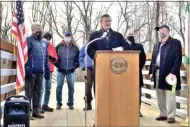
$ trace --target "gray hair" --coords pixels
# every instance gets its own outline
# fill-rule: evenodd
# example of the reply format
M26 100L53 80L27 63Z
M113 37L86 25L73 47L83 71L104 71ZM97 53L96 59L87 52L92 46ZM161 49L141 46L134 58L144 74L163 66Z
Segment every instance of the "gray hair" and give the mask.
M42 26L41 23L35 22L33 24L32 22L31 28L33 31L34 27L41 26Z

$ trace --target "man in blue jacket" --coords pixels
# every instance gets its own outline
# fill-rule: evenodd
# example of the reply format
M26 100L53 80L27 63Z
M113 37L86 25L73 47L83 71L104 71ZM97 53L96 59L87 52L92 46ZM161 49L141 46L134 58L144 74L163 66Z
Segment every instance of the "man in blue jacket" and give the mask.
M95 93L95 77L94 62L86 53L85 55L85 50L86 44L81 48L80 52L79 57L80 68L83 70L85 70L87 67L87 74L85 74L85 92L87 99L86 97L87 101L87 105L86 110L91 110L92 108L91 102L93 98L92 95L92 87L94 83L94 95ZM87 58L87 62L86 64L86 60ZM85 110L85 109L86 108L82 109Z
M44 118L44 116L40 114L39 110L39 106L40 96L43 78L44 75L47 80L50 78L49 63L48 57L47 44L43 41L41 40L42 30L41 24L35 23L33 23L31 29L32 27L32 35L26 38L28 49L28 60L25 65L25 95L30 99L30 105L32 100L32 109L33 113L32 116L38 118Z
M56 50L58 56L58 60L55 65L57 68L58 69L57 74L57 82L56 95L57 105L56 109L59 110L61 109L62 103L62 90L64 82L65 77L66 77L69 91L68 92L68 100L67 104L71 110L74 109L74 89L75 73L75 69L79 67L79 50L77 46L72 43L72 37L70 32L65 32L64 35L65 36L61 43L57 45Z

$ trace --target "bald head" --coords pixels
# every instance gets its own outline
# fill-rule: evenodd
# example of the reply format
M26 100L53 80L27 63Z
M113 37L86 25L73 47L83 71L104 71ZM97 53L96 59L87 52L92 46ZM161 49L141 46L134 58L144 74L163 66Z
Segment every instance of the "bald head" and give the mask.
M134 35L134 30L130 29L129 29L126 34L126 38L129 42L131 44L135 42Z
M126 38L128 36L134 36L134 30L130 29L129 29L126 34Z

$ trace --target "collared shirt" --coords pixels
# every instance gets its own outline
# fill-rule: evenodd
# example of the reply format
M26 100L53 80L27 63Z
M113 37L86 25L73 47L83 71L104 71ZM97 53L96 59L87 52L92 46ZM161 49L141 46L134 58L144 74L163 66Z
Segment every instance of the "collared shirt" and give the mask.
M156 64L159 68L160 66L160 61L161 49L164 44L162 43L161 42L159 49L158 55L156 60Z
M131 46L132 44L132 42L127 39L127 41Z

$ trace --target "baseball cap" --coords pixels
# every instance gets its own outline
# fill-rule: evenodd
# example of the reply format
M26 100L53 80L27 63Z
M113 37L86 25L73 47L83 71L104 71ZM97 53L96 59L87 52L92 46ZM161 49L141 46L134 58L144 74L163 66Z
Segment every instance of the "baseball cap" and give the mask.
M66 36L71 35L71 33L69 32L64 32L65 37Z
M166 29L170 30L169 26L165 25L161 25L163 26L155 27L156 32L157 31L159 31L159 29L164 28L168 28Z

